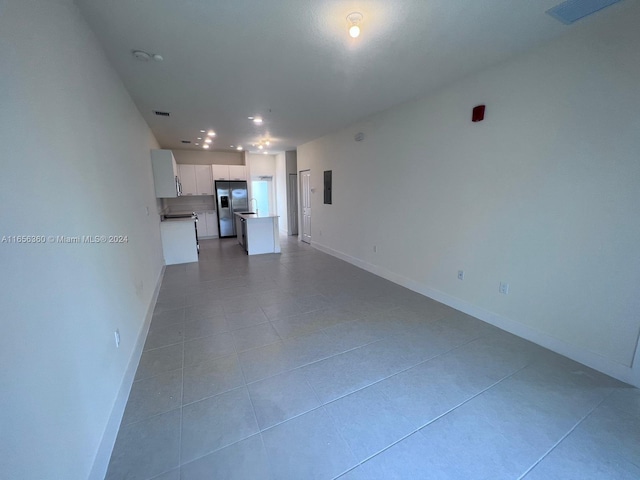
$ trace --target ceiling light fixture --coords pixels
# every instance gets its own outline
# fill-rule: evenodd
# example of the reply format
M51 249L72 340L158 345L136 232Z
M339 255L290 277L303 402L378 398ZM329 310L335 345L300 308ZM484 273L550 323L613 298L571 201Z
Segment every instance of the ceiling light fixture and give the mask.
M200 133L205 133L205 130L200 130Z
M211 138L207 138L203 141L207 144L208 144L212 143L212 139Z
M132 54L137 60L145 62L149 61L151 58L150 54L146 52L139 50L134 50L133 49Z
M253 123L257 125L261 125L263 123L263 119L260 117L257 117L253 118Z
M239 151L243 150L243 147L242 146L238 146L235 148Z
M209 144L204 144L203 147L204 149L208 149L210 148Z
M352 12L347 16L347 20L349 24L349 31L348 29L349 35L353 38L357 38L360 34L360 27L359 25L363 18L362 14L358 12Z
M210 137L212 137L216 136L216 135L215 131L211 130L210 129L207 133L207 135Z
M144 62L146 62L152 59L158 62L160 62L164 60L162 56L159 54L150 54L144 51L140 50L132 50L132 55L138 60Z

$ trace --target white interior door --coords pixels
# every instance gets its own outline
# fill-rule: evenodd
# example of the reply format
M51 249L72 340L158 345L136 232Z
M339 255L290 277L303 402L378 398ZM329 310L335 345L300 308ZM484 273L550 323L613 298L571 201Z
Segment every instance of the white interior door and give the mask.
M311 221L311 200L310 196L311 192L310 179L310 170L300 171L301 179L301 190L300 195L301 199L302 219L302 242L311 243L311 229L310 225Z

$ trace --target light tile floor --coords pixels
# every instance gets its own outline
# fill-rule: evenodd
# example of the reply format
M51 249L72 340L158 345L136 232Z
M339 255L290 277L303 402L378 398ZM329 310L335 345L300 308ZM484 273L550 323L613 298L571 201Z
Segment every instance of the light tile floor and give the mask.
M195 480L200 479L496 479L640 479L640 391L316 250L291 238L283 238L282 254L247 257L233 239L202 241L200 263L167 267L146 342L108 470L107 479Z

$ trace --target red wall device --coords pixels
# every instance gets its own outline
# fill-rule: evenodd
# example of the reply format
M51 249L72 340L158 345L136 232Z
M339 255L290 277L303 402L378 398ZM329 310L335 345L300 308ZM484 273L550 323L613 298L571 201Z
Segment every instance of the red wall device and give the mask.
M483 120L484 119L485 109L485 105L479 105L475 107L474 107L472 111L472 122L479 122Z

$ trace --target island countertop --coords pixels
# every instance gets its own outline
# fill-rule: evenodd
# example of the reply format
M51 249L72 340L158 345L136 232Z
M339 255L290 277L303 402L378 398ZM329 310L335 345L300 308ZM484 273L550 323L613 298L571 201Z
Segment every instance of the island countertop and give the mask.
M235 215L242 218L247 220L265 218L279 218L279 216L277 215L265 214L258 212L258 214L252 213L253 214L243 213L237 213L236 211Z

